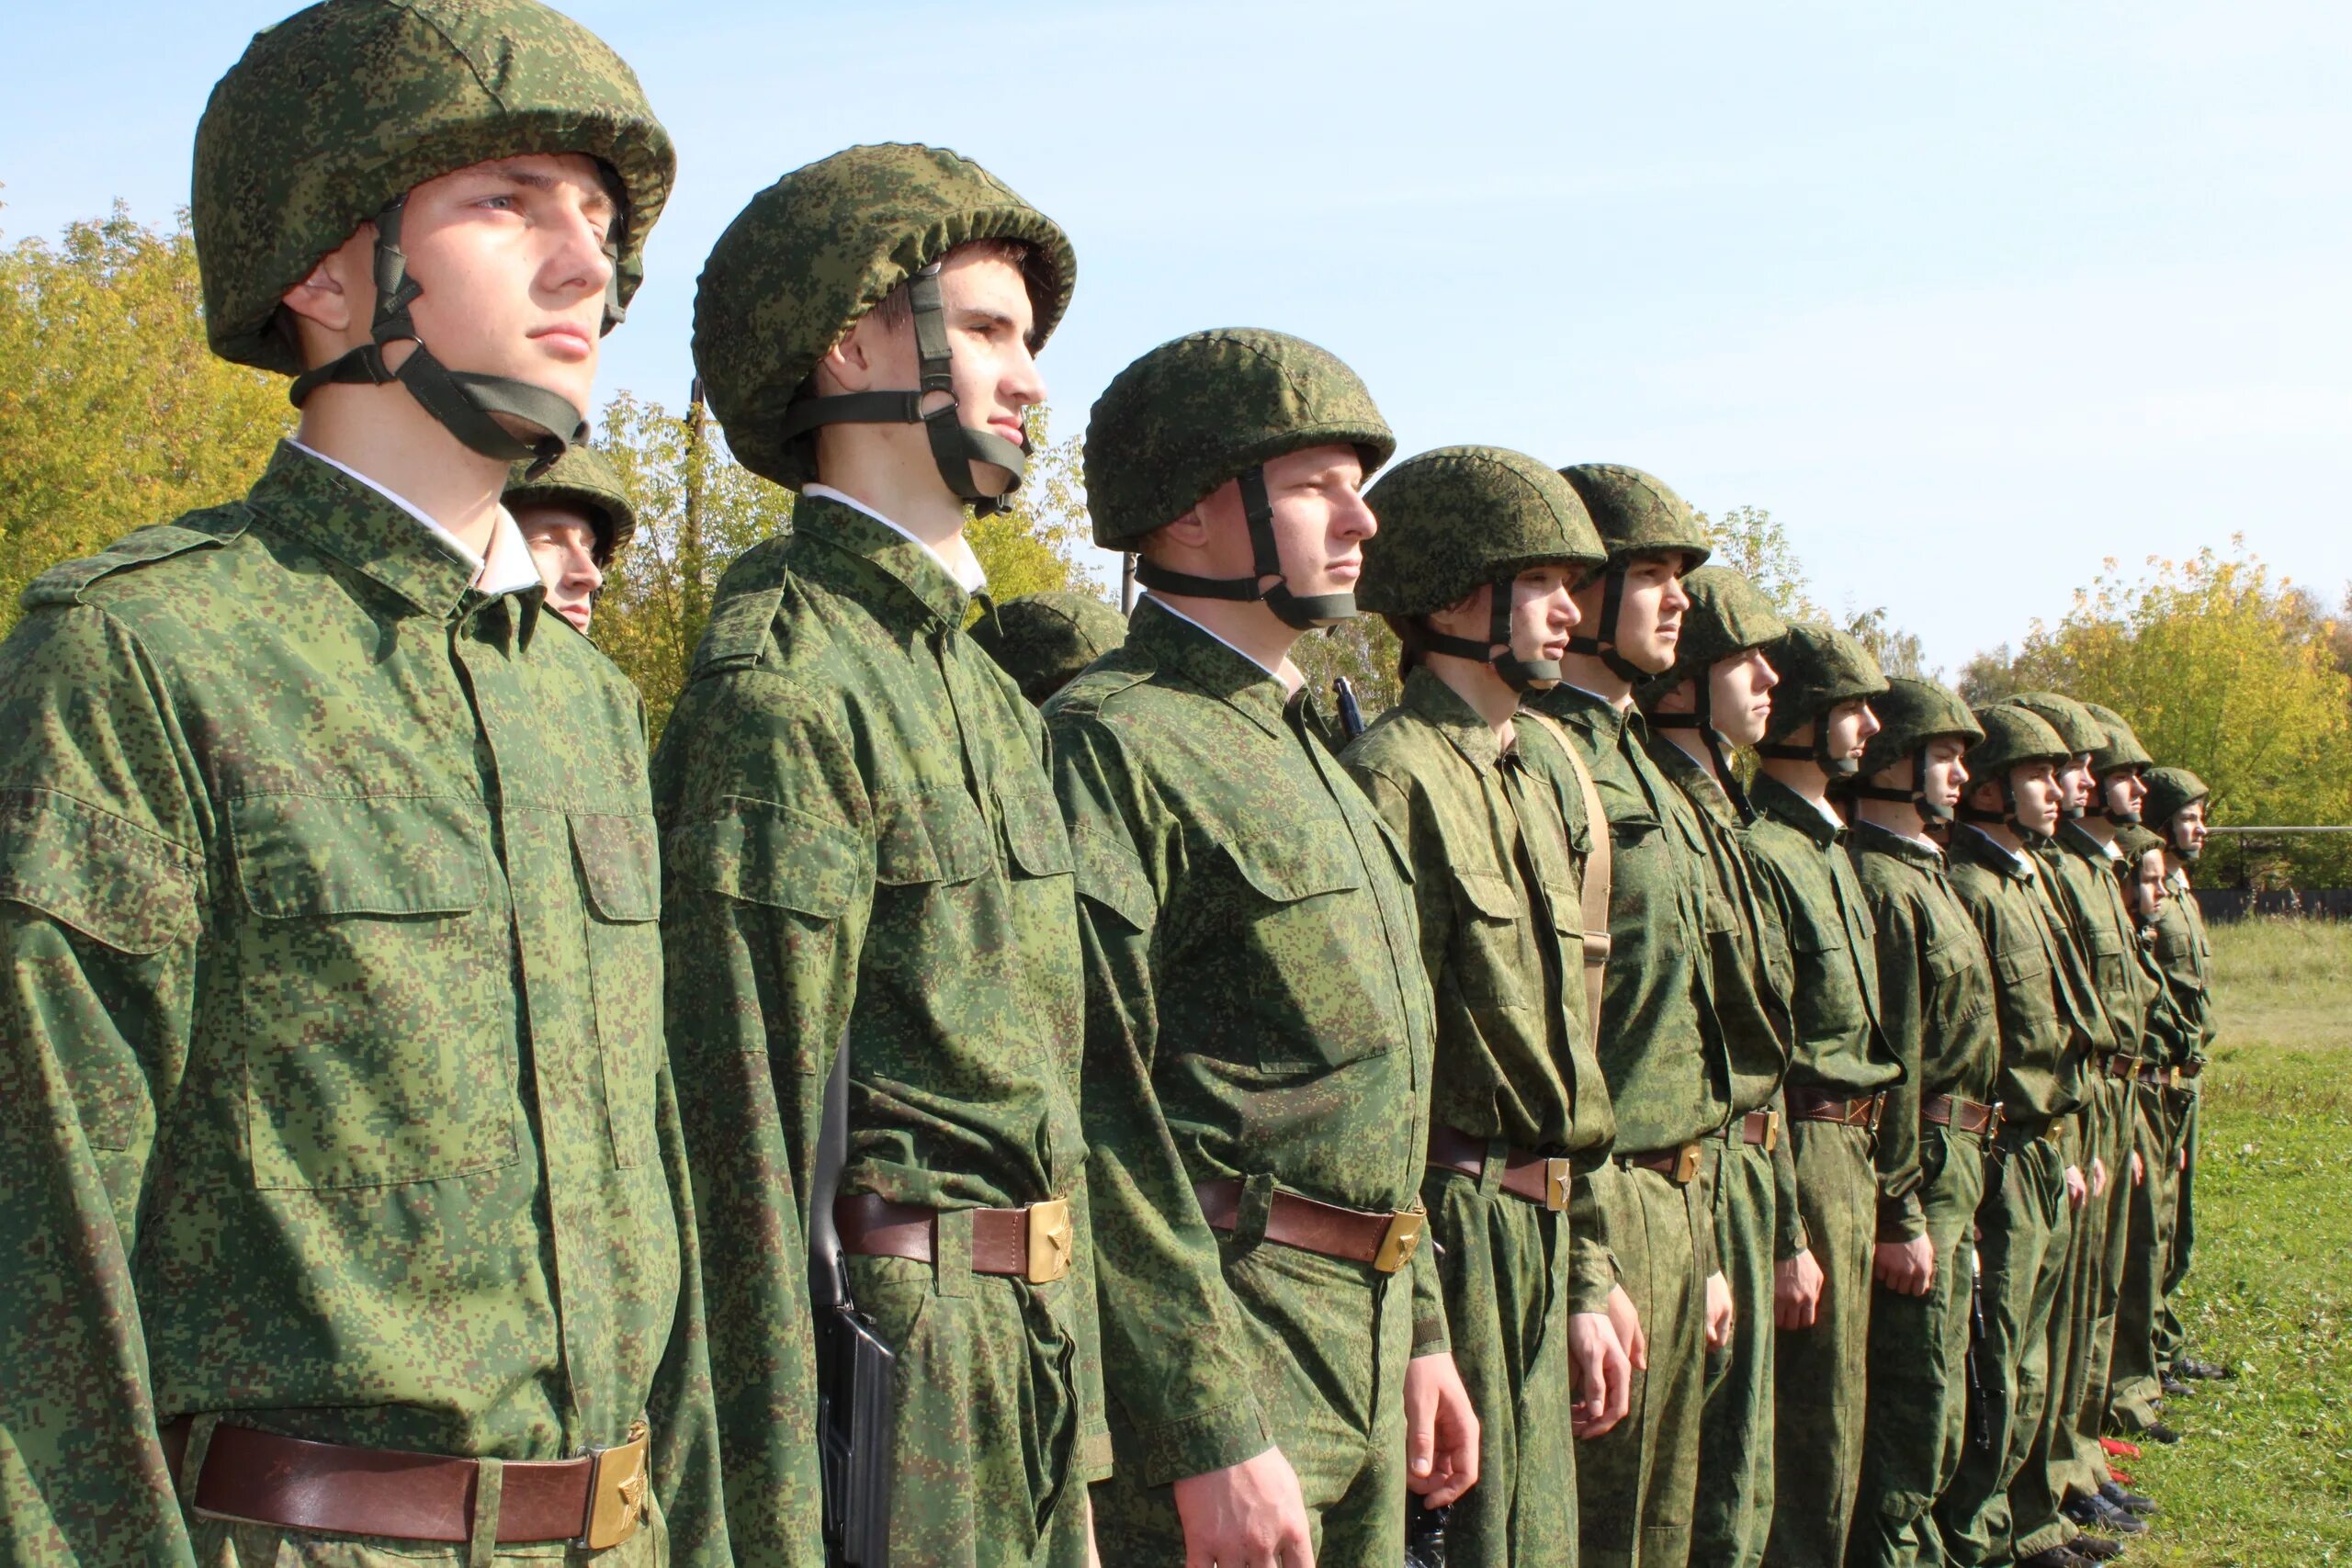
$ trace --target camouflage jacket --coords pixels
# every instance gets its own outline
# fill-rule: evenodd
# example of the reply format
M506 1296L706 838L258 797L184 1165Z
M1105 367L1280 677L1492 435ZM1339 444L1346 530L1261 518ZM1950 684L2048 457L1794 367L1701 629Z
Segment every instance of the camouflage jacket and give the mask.
M1569 1209L1571 1311L1603 1311L1617 1273L1599 1234L1598 1206L1586 1175L1608 1157L1615 1123L1586 1016L1580 878L1590 842L1580 790L1542 725L1522 716L1513 750L1502 751L1488 723L1444 682L1422 667L1407 677L1401 705L1380 716L1343 754L1343 761L1411 858L1422 960L1437 1005L1431 1119L1478 1140L1497 1139L1525 1151L1571 1156L1578 1176Z
M2028 1133L2080 1107L2086 1096L2093 1041L2107 1026L2075 975L2063 921L2040 885L2042 877L2032 856L2017 857L1973 825L1960 824L1953 827L1950 852L1951 886L1977 929L1993 967L2000 1052L1996 1097L2010 1123Z
M708 1384L696 1314L689 1191L660 1024L655 842L638 694L532 591L490 598L469 586L474 571L396 502L285 446L246 499L142 532L35 581L0 664L0 944L12 982L0 992L0 1506L19 1560L187 1561L192 1548L157 1439L158 1426L194 1414L305 1438L394 1450L541 1461L617 1440L650 1409L656 1437L655 1491L681 1560L725 1562Z
M1925 1096L1948 1095L1983 1103L1991 1101L2001 1054L1992 964L1983 939L1955 888L1941 851L1863 820L1851 827L1846 842L1875 926L1881 1031L1903 1074L1889 1087L1878 1131L1875 1158L1879 1183L1878 1240L1911 1241L1927 1234L1919 1189L1920 1103Z
M839 1190L943 1210L1014 1206L1069 1197L1079 1234L1072 1274L1037 1290L1080 1346L1080 1390L1090 1474L1106 1473L1078 1095L1080 985L1069 845L1046 775L1043 726L1012 682L962 629L972 598L923 546L838 500L804 496L789 533L757 545L730 566L654 762L663 834L669 1018L707 1247L710 1326L727 1464L731 1511L741 1555L790 1558L814 1540L814 1409L806 1311L806 1231L824 1083L845 1030L850 1055L849 1142Z
M2101 1057L2115 1052L2135 1056L2143 1052L2162 1000L2162 983L2152 958L2142 945L2119 873L2120 863L2100 841L2076 822L2064 821L2053 838L2035 846L2060 907L2088 965L2088 973L2109 1028L2095 1047Z
M1104 656L1047 705L1057 787L1072 832L1088 975L1085 1117L1093 1166L1107 1386L1139 1443L1143 1483L1155 1485L1233 1464L1262 1451L1272 1438L1254 1388L1257 1369L1228 1321L1238 1310L1222 1276L1221 1249L1193 1190L1196 1183L1237 1177L1360 1211L1400 1211L1417 1203L1425 1161L1434 1026L1403 852L1339 762L1310 692L1295 694L1249 659L1148 596L1136 610L1125 646ZM1410 1262L1416 1356L1447 1348L1433 1250L1422 1247Z
M1780 1111L1795 1025L1792 1015L1794 967L1777 906L1760 886L1748 842L1748 826L1721 784L1668 736L1652 731L1647 750L1659 770L1683 794L1709 847L1706 931L1712 981L1708 1023L1721 1037L1731 1085L1730 1110L1735 1120L1757 1110ZM1810 1240L1799 1204L1792 1144L1784 1136L1775 1138L1771 1154L1777 1198L1773 1225L1776 1260L1789 1260L1808 1247ZM1725 1129L1731 1136L1742 1136L1735 1125Z
M2207 928L2186 873L2175 869L2166 877L2167 898L2154 920L2154 958L2166 986L2170 1004L2180 1023L2176 1053L2165 1066L2202 1066L2211 1035L2211 955Z
M1646 726L1640 714L1565 683L1534 697L1534 705L1562 722L1582 750L1608 817L1612 845L1611 949L1604 982L1600 1056L1618 1124L1617 1149L1629 1154L1657 1151L1698 1139L1723 1127L1728 1113L1728 1066L1702 1021L1711 1006L1709 965L1700 959L1705 949L1708 845L1689 803L1660 772L1646 749ZM1701 1227L1702 1273L1713 1270L1712 1227Z
M1894 1084L1903 1070L1881 1034L1874 927L1860 885L1843 845L1845 832L1806 799L1769 774L1757 778L1751 795L1758 815L1749 837L1763 877L1781 912L1794 962L1796 1036L1788 1081L1792 1085L1851 1096L1869 1094Z

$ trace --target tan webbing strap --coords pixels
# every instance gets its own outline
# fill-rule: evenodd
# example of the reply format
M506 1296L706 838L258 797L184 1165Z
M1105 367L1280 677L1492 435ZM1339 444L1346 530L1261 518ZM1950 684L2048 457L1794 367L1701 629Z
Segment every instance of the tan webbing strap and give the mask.
M1549 716L1522 705L1521 712L1545 728L1563 751L1577 781L1587 816L1589 848L1581 880L1583 942L1589 1028L1596 1045L1600 1035L1605 964L1611 948L1609 913L1611 881L1611 840L1609 824L1592 777L1564 726Z

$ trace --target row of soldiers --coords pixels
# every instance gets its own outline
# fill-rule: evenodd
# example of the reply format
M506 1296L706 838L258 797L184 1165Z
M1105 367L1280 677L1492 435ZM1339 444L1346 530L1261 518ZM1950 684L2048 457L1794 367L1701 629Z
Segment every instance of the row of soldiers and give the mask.
M11 1562L396 1562L1396 1563L1415 1507L1461 1563L2068 1562L2125 1507L2093 1439L2109 1412L2152 1430L2162 1371L2191 1371L2161 1305L2183 1262L2202 941L2182 923L2159 976L2108 852L2133 808L2165 825L2137 915L2181 919L2202 790L2149 765L2120 720L2044 697L1971 712L1933 684L1886 681L1849 637L1781 621L1664 484L1635 469L1453 446L1399 463L1367 388L1330 353L1272 331L1197 332L1144 354L1094 404L1085 443L1091 529L1148 591L1118 637L1038 709L989 654L1024 646L1023 607L991 605L964 528L1019 484L1043 349L1076 280L1066 233L976 164L927 146L855 147L753 197L704 265L693 353L736 457L798 495L792 525L730 566L656 754L639 694L579 631L628 512L580 449L601 338L625 313L675 159L632 73L598 39L533 0L326 0L256 37L198 126L192 216L214 351L291 377L301 422L250 492L42 574L0 655L0 1549ZM1386 616L1404 648L1403 701L1353 738L1334 731L1290 651L1361 608Z

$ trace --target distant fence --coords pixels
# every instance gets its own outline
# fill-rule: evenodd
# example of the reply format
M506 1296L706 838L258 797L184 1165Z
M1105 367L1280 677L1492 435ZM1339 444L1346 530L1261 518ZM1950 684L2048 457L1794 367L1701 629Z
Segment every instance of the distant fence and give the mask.
M2352 888L2255 890L2243 888L2200 888L2194 890L2201 912L2209 922L2233 921L2250 916L2278 916L2298 915L2310 918L2352 919Z

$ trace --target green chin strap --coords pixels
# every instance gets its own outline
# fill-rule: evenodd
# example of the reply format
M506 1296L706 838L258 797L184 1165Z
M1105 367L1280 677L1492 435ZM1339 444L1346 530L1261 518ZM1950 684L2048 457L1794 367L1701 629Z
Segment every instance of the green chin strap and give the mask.
M919 389L912 390L881 390L799 399L786 412L780 435L788 442L829 423L915 423L925 427L933 459L944 485L981 518L1000 513L1023 479L1030 444L1025 434L1018 446L989 431L962 426L953 385L952 349L947 334L937 262L911 276L907 282L919 361ZM979 488L970 469L976 461L1006 469L1011 480L1002 493L991 495ZM946 402L930 413L923 411L924 399L934 393L945 393Z
M1353 618L1358 614L1353 592L1300 595L1294 593L1283 578L1262 464L1237 475L1252 548L1254 574L1247 578L1208 578L1177 571L1145 558L1137 562L1136 580L1147 588L1179 595L1241 602L1263 601L1279 620L1299 631L1318 629ZM1272 588L1261 586L1268 576L1277 580ZM1485 658L1484 649L1473 657Z
M1520 660L1513 649L1511 626L1512 602L1517 577L1515 572L1491 581L1489 632L1484 643L1425 629L1425 642L1431 650L1492 665L1498 676L1514 691L1522 693L1556 684L1564 678L1558 660Z
M571 446L585 442L588 428L582 412L562 396L533 384L507 378L447 369L418 337L410 311L423 288L409 274L400 242L406 194L390 201L377 217L373 265L376 302L370 342L297 378L288 393L298 409L321 386L329 384L381 385L398 381L432 417L471 450L505 463L532 459L529 478L540 476ZM621 319L616 263L607 286L605 330ZM413 344L413 350L395 370L385 361L384 348L401 340ZM503 414L544 432L536 438L517 437L498 422ZM616 248L607 243L608 259L616 255Z

